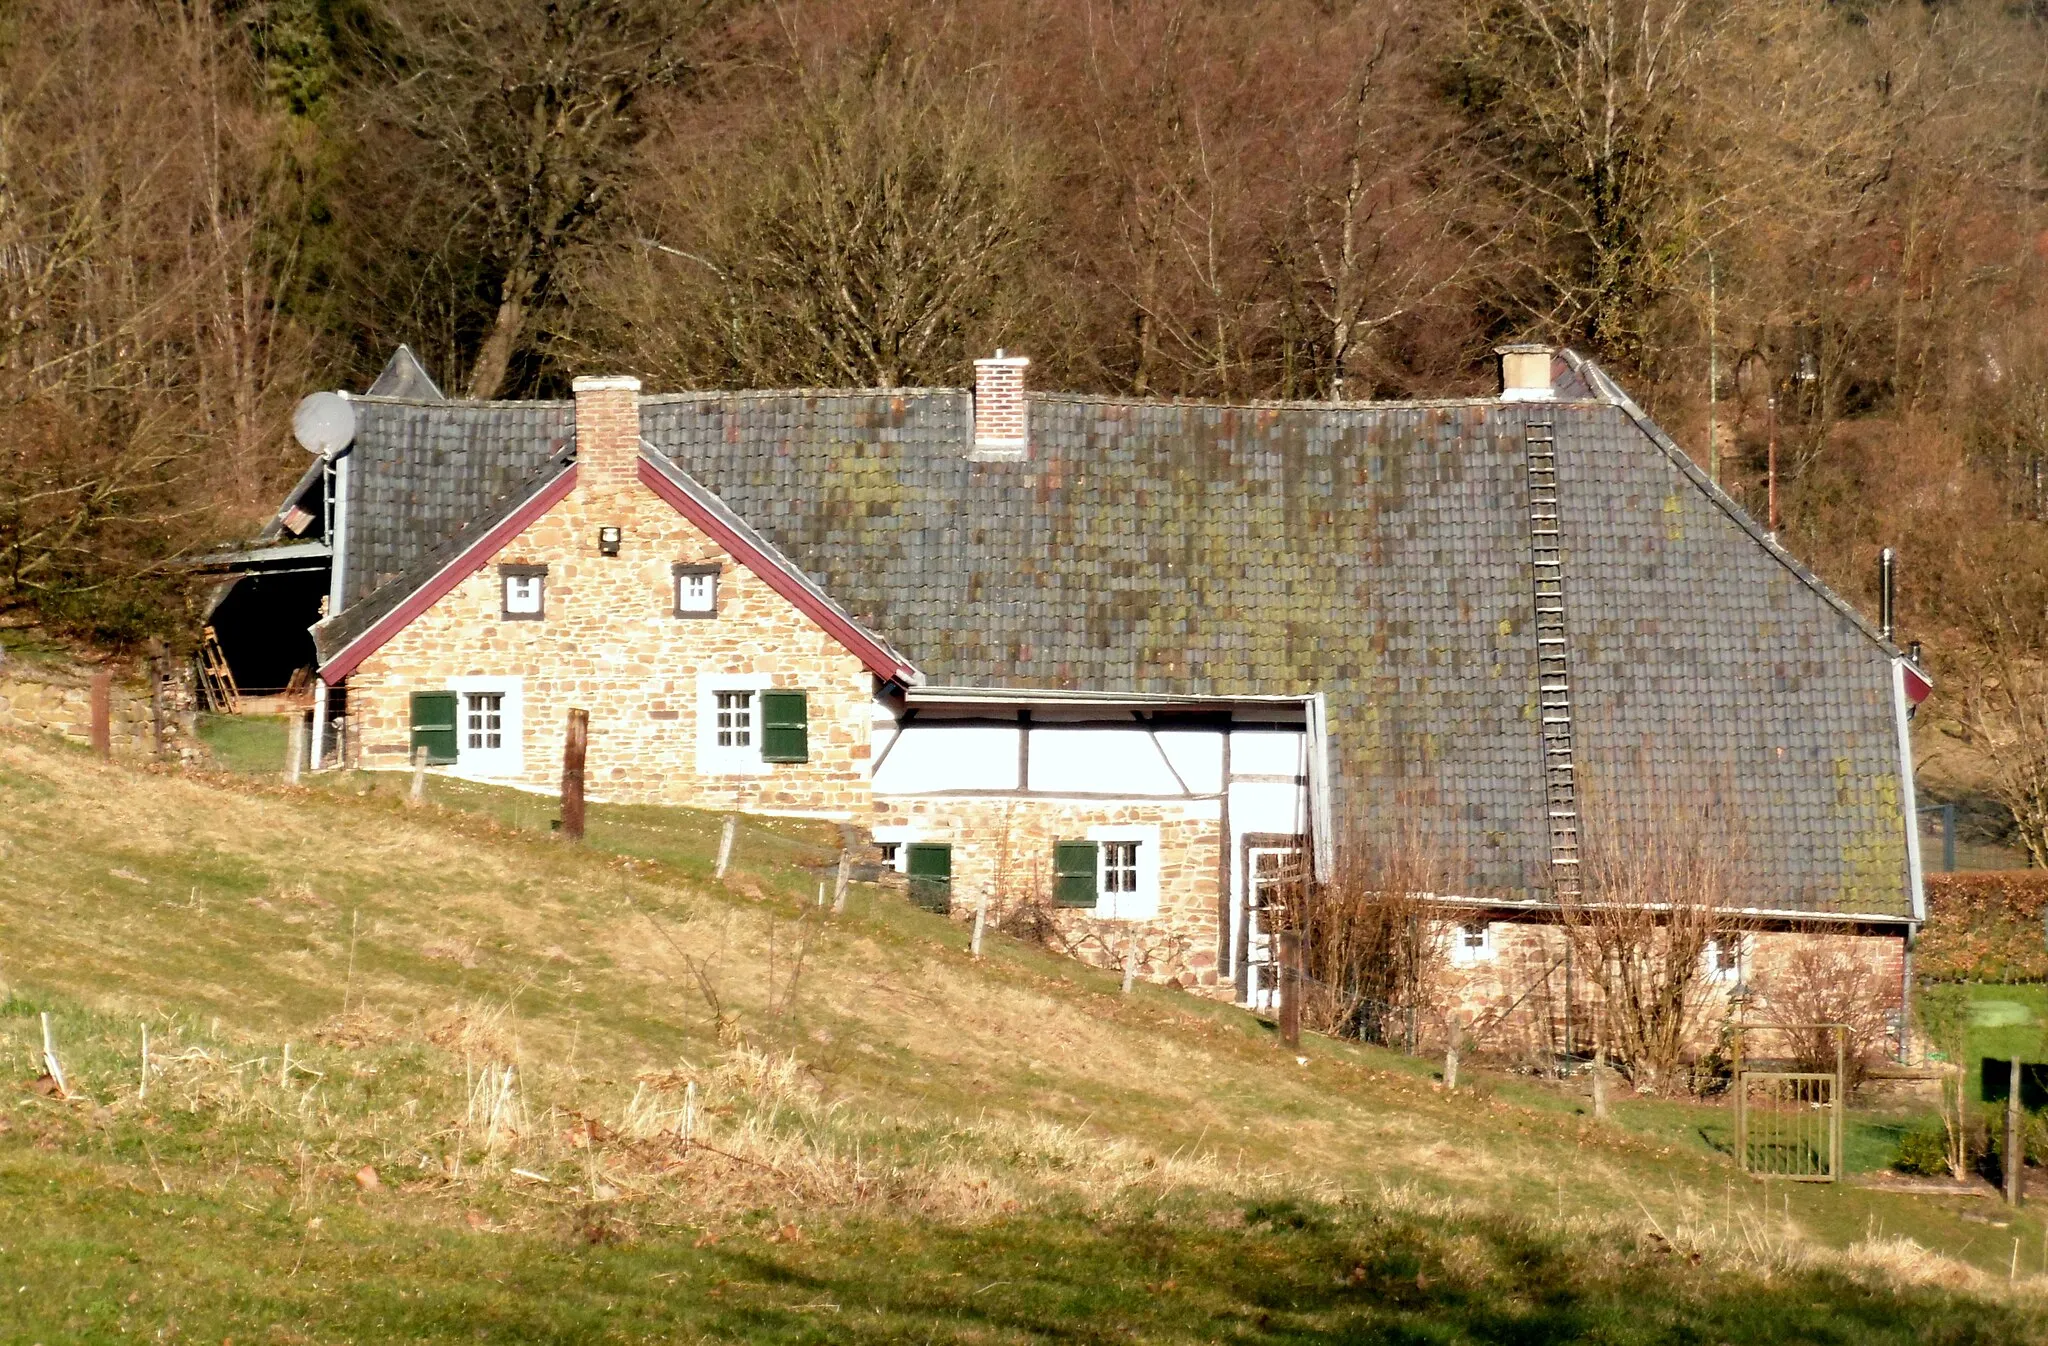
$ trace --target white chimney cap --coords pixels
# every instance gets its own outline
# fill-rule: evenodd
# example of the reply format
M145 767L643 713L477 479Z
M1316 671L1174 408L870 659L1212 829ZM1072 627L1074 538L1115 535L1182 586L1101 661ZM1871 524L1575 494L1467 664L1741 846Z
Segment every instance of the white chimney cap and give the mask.
M1501 360L1501 398L1505 401L1540 401L1554 399L1555 393L1552 378L1553 347L1536 343L1518 343L1496 347L1495 352Z

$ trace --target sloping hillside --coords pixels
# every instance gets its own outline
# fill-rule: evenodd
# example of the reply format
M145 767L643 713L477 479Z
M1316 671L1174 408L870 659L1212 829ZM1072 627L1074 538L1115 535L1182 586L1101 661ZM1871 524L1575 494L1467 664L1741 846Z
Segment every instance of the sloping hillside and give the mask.
M843 917L819 912L805 849L830 840L799 824L750 827L728 883L709 880L715 818L599 808L585 849L549 839L545 802L479 793L407 810L392 778L329 777L316 789L132 771L17 736L0 740L0 1339L471 1340L672 1339L701 1333L767 1340L1314 1340L1386 1335L1418 1340L1923 1340L2010 1342L2048 1333L2036 1293L2004 1286L2016 1235L2022 1271L2048 1262L2038 1220L1996 1229L1865 1190L1755 1188L1701 1150L1590 1122L1572 1097L1498 1078L1446 1097L1420 1063L1333 1041L1285 1054L1252 1018L1166 990L1120 996L1115 979L1001 937L974 963L960 929L858 885ZM72 1098L36 1082L46 1010Z

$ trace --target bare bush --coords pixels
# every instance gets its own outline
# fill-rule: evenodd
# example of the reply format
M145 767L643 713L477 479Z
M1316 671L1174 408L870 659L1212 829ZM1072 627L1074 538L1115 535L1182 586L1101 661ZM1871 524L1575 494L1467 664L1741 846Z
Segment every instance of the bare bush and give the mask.
M1404 827L1385 843L1358 838L1340 851L1335 874L1325 883L1303 883L1299 897L1288 903L1302 937L1304 970L1303 1023L1312 1030L1385 1043L1401 1035L1401 1025L1410 1011L1433 1020L1438 1017L1451 922L1446 921L1441 895L1457 891L1453 868L1433 841L1412 827Z
M1763 1022L1778 1030L1803 1070L1832 1072L1836 1062L1836 1031L1825 1025L1842 1025L1847 1031L1846 1056L1852 1084L1859 1082L1870 1065L1881 1059L1896 996L1888 983L1850 937L1819 930L1801 930L1783 964L1756 978Z
M1753 906L1742 889L1739 845L1723 809L1713 800L1671 795L1653 782L1635 786L1625 805L1610 789L1595 787L1584 792L1580 890L1558 893L1565 927L1584 970L1600 990L1603 1042L1639 1087L1660 1090L1675 1087L1680 1060L1702 1024L1713 984L1707 958L1716 944L1740 939L1745 922L1739 913Z

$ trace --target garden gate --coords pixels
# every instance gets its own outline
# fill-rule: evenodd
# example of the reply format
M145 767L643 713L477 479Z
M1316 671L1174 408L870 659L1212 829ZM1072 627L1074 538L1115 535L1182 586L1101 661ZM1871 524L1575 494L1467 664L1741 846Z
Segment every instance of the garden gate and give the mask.
M1743 1026L1735 1029L1735 1149L1740 1167L1754 1176L1802 1181L1841 1181L1844 1109L1846 1100L1846 1025L1783 1025L1785 1032L1831 1032L1836 1047L1834 1072L1746 1069Z

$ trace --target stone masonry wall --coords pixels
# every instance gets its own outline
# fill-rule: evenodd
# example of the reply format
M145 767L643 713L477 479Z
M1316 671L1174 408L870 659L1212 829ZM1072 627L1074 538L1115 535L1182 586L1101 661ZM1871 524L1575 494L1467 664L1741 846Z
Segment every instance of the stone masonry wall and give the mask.
M54 733L73 743L89 744L91 725L91 673L82 669L9 660L0 663L0 726ZM116 757L155 757L154 715L147 680L115 679L110 694L110 749ZM174 683L166 688L164 755L183 759L199 752L192 714Z
M1185 988L1228 997L1234 988L1219 979L1216 955L1221 856L1220 819L1217 803L1062 801L1053 798L885 797L875 799L871 818L876 829L908 828L916 840L953 846L953 917L971 921L978 900L987 893L991 923L1001 924L1029 905L1050 915L1067 950L1099 966L1121 966L1126 942L1136 940L1142 956L1140 976L1159 983L1175 978ZM1087 839L1090 828L1156 824L1160 835L1158 915L1152 920L1100 919L1083 910L1052 906L1053 847L1056 841Z
M1496 921L1490 923L1493 953L1479 962L1447 965L1442 986L1445 1001L1464 1026L1486 1025L1479 1049L1503 1056L1540 1058L1563 1048L1566 986L1563 962L1566 934L1557 924L1534 920ZM1861 966L1868 994L1888 1013L1896 1014L1903 1000L1903 940L1898 935L1771 929L1746 932L1741 977L1751 997L1743 1015L1751 1024L1771 1022L1773 994L1788 995L1802 976L1801 953L1826 940L1828 949ZM1697 1056L1716 1049L1733 1011L1728 995L1734 980L1711 981L1689 1051ZM1580 969L1575 969L1571 990L1574 1048L1589 1051L1596 994ZM1768 1055L1778 1035L1757 1033L1751 1051ZM1897 1055L1896 1031L1887 1033L1881 1048L1889 1056ZM1442 931L1447 948L1455 931ZM1441 1036L1439 1029L1424 1034L1433 1039Z
M848 818L865 817L870 799L867 775L874 683L862 662L638 480L639 421L635 394L627 389L578 393L578 482L571 493L359 666L347 681L348 713L361 767L399 767L409 758L410 693L440 689L464 676L518 677L522 684L522 768L512 783L545 790L558 789L567 712L577 706L591 713L586 785L592 799ZM808 691L808 762L768 765L760 775L702 775L698 769L699 674L762 675L770 686ZM719 563L718 615L707 619L674 616L673 563ZM503 619L500 564L547 565L543 620ZM623 530L619 556L600 556L597 536L604 525Z

